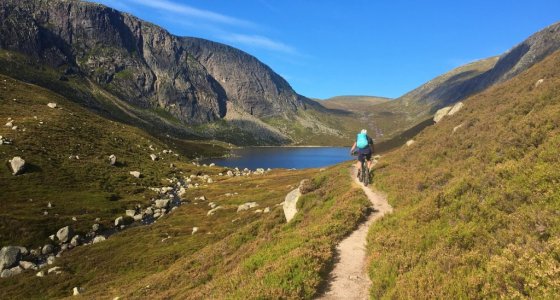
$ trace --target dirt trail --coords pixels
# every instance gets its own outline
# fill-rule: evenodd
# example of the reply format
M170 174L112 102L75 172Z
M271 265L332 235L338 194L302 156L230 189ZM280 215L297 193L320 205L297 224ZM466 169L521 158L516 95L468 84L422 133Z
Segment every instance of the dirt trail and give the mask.
M355 168L352 168L351 175L356 184L360 185L367 196L373 205L374 212L369 215L365 223L363 223L337 246L337 255L338 259L333 270L330 275L329 283L324 294L317 299L368 299L368 289L371 283L367 274L366 257L366 239L368 230L371 224L393 210L387 201L384 195L375 192L358 181Z

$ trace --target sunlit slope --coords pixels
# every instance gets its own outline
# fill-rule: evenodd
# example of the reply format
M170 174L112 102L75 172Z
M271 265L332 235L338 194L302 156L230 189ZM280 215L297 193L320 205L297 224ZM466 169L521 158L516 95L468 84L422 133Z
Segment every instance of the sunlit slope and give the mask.
M464 109L454 116L444 118L440 123L428 128L415 138L416 143L386 156L374 171L374 184L387 192L396 213L371 228L369 238L371 263L369 273L373 281L371 292L372 298L555 298L560 292L560 238L560 154L560 53L556 53L510 80L466 100Z
M102 224L109 226L113 218L137 204L146 204L154 194L148 187L162 185L161 180L177 171L169 164L182 165L188 164L184 155L195 156L224 153L224 149L216 145L167 139L160 140L136 128L106 119L53 92L0 75L0 135L13 143L0 145L0 157L3 162L0 172L0 239L2 246L15 244L30 247L43 246L48 237L62 227L71 224L79 231L90 228L96 218L102 218ZM6 162L16 156L22 157L28 164L27 170L23 175L13 176ZM130 175L129 171L140 171L144 176L139 179ZM109 157L112 153L117 159L116 167L109 164ZM152 161L149 154L155 154L159 157L158 161ZM56 103L56 108L47 107L47 103ZM173 150L173 153L163 154L162 150ZM6 122L17 128L5 126ZM50 201L52 208L47 208Z

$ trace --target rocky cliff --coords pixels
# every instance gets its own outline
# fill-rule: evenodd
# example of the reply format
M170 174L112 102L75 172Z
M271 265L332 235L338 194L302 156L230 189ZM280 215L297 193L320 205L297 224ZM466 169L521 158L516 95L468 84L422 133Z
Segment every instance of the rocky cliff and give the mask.
M61 81L70 75L78 75L93 81L119 98L137 107L147 109L162 109L186 124L202 124L225 118L229 100L236 107L258 118L275 116L288 117L304 105L298 96L286 81L257 59L235 48L201 39L176 37L163 29L129 15L101 5L80 1L58 0L1 0L0 5L0 49L22 53L58 71Z

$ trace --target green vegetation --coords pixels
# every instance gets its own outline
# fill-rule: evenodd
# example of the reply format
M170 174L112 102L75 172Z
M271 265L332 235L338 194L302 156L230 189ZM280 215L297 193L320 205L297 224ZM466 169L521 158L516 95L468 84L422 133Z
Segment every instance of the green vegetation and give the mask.
M560 189L560 117L560 53L557 52L522 74L465 101L465 108L455 116L448 117L419 134L414 145L402 148L386 156L374 171L374 182L388 193L390 203L395 207L395 213L372 227L368 238L371 263L369 273L373 281L371 298L433 298L456 299L466 298L547 299L555 298L560 292ZM544 79L543 83L536 87L538 79Z

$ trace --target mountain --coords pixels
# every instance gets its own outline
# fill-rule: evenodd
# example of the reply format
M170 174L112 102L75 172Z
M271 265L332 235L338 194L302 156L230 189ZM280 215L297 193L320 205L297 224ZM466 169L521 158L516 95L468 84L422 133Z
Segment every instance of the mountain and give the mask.
M560 142L560 51L557 51L520 73L511 68L501 78L512 77L462 101L465 107L455 115L446 117L435 125L427 128L414 138L415 143L401 148L384 157L374 170L374 181L386 191L396 212L388 219L372 227L369 239L371 263L369 274L373 280L371 298L512 298L545 299L555 298L559 291L558 278L560 243L558 236L560 225L558 205L560 197L560 161L557 156Z
M167 132L186 137L219 139L240 144L281 144L298 142L294 132L301 128L322 136L336 136L337 132L300 111L306 110L308 100L297 94L283 78L253 56L231 47L202 39L174 36L159 27L102 5L79 1L53 0L36 0L28 1L7 0L0 2L0 72L18 79L37 84L64 95L109 117L151 129L155 133ZM279 121L283 126L275 126Z
M374 111L373 118L383 120L382 124L389 122L395 125L383 128L386 138L391 137L407 129L431 118L436 110L467 98L494 85L505 81L526 70L560 48L560 23L555 23L534 34L502 55L473 62L455 69L428 82L408 93L392 101L378 105L372 108Z

